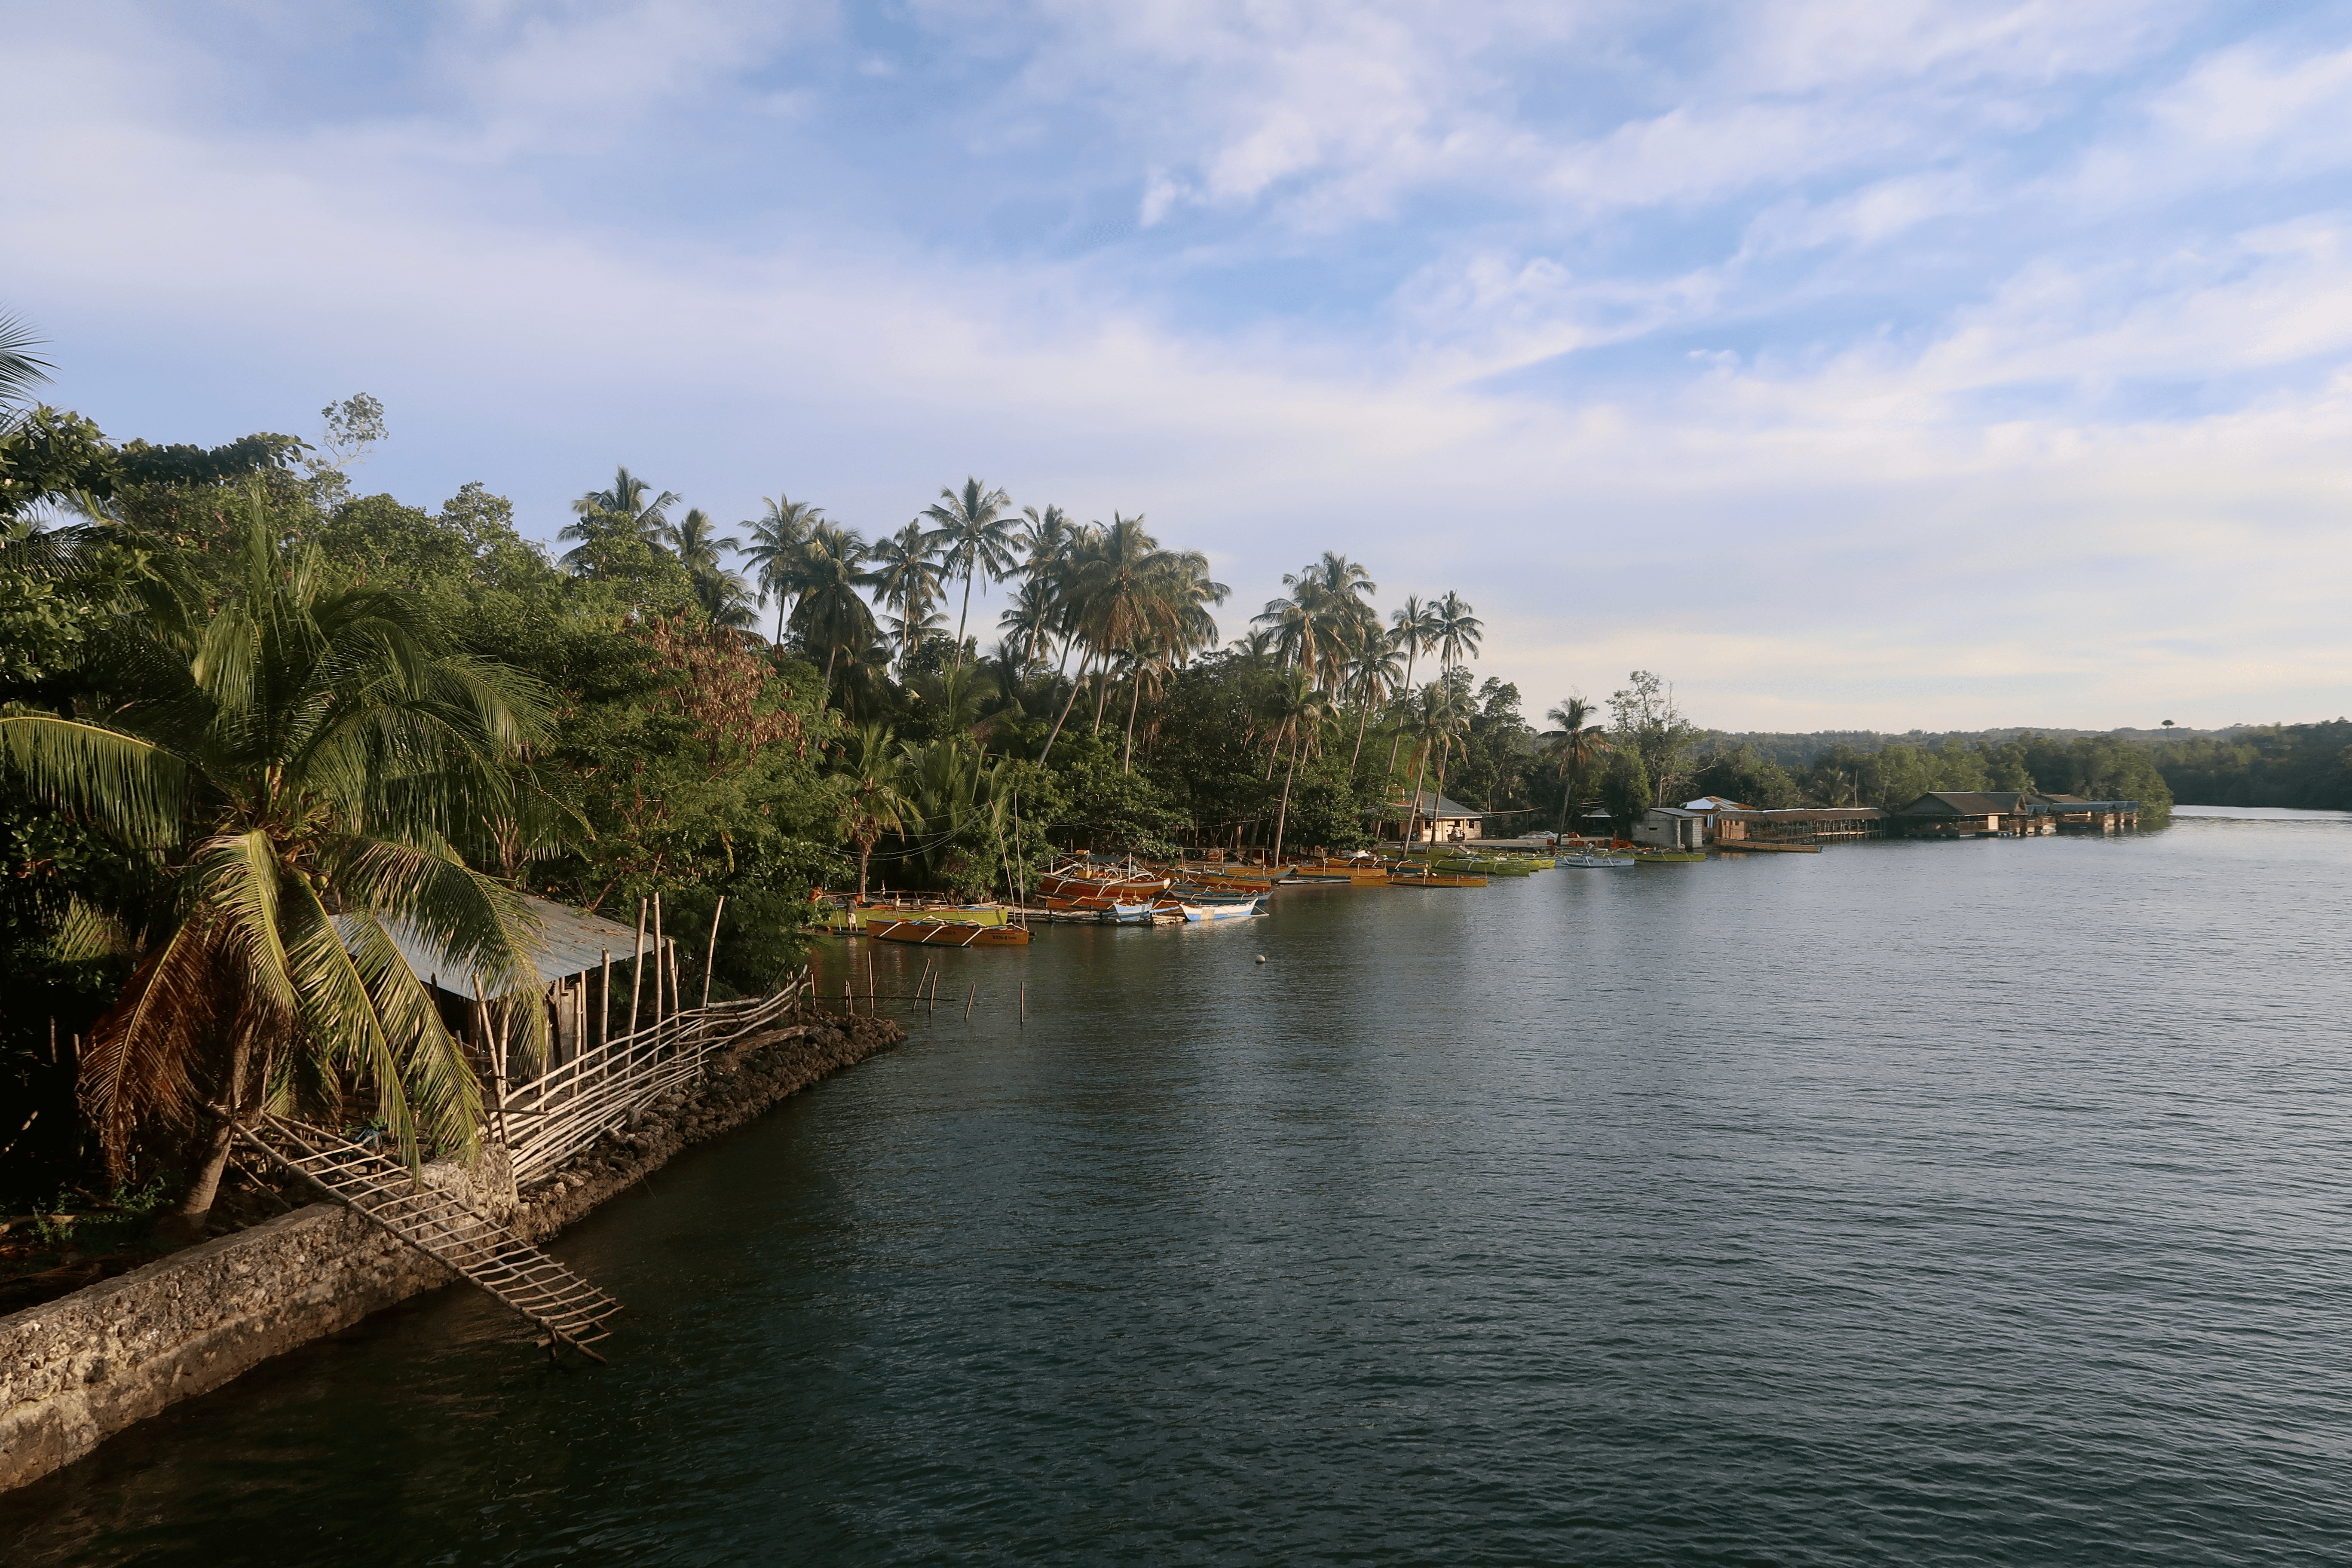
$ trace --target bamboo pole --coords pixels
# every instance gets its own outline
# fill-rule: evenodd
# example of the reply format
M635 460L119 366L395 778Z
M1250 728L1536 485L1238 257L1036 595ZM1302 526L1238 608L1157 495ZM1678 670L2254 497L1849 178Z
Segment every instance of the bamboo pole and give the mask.
M647 909L646 900L641 898L639 919L632 963L632 988L629 1016L629 1034L633 1038L638 1030L640 993L643 973Z
M972 985L971 993L968 998L967 1006L964 1016L964 1021L968 1023L971 1013L973 1005L976 1001L976 980Z
M610 1044L612 955L609 950L603 950L602 976L600 990L600 1015L597 1041L600 1049Z
M657 1032L666 1016L662 997L666 953L661 896L656 891L652 898L652 927L655 975L653 1023Z
M709 1007L716 946L721 916L726 900L726 895L720 895L715 907L703 973L700 1005L705 1008Z
M1026 1011L1026 984L1024 979L1020 984L1020 1016L1022 1026L1025 1027Z

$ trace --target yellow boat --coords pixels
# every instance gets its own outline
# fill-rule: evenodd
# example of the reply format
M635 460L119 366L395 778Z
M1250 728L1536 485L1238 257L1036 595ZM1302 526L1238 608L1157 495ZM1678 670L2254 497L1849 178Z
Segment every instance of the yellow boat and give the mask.
M1024 926L1010 925L983 926L933 919L908 919L893 920L876 918L867 924L865 935L878 940L957 947L1013 945L1026 945L1032 941L1030 932Z
M825 930L840 933L866 933L872 921L919 920L986 927L1000 927L1009 924L1012 911L1003 904L939 905L890 901L844 903L831 907L820 921Z

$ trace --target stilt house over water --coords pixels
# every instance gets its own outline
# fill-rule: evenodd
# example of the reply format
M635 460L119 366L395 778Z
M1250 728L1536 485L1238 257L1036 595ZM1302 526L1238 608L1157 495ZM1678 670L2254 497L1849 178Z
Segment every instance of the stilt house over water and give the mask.
M2140 802L2134 800L2089 800L2068 795L2047 795L2035 792L1927 792L1892 814L1893 826L1906 836L1939 837L2052 836L2063 832L2111 834L2137 826Z

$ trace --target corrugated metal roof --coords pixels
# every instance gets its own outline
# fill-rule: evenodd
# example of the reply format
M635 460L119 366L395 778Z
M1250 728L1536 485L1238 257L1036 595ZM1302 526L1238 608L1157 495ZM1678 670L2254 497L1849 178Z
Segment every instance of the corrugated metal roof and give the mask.
M532 957L541 985L601 967L606 952L625 962L635 953L635 929L577 909L527 895L525 901L540 925ZM465 963L446 953L412 927L388 921L387 931L418 979L461 996L471 996L478 982L489 993L489 982Z

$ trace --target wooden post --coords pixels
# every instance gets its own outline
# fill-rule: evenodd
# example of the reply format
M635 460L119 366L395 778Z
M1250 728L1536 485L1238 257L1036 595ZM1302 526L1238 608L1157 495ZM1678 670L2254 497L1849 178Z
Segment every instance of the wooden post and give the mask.
M643 974L647 908L646 900L641 898L640 913L632 963L632 990L629 1016L629 1034L633 1037L638 1030L640 990Z
M1026 1009L1026 984L1024 979L1020 984L1020 1017L1022 1026L1025 1027Z
M868 957L867 991L868 994L869 1013L875 1010L876 994L874 955L869 952Z
M971 988L971 994L968 997L967 1008L964 1016L964 1021L968 1023L971 1016L973 1005L976 1001L976 982L974 982Z
M597 1036L597 1043L600 1048L609 1044L609 1033L611 1018L611 967L612 956L609 950L604 950L600 992L600 1016Z
M845 1014L855 1016L854 992L852 980L845 976L844 982L845 1006Z
M722 894L718 900L714 911L702 980L700 1005L704 1009L709 1007L716 946L721 916L727 898Z
M662 994L666 956L666 940L664 936L661 896L656 891L652 898L652 918L653 949L655 960L655 984L653 1002L653 1025L658 1029L665 1016Z

